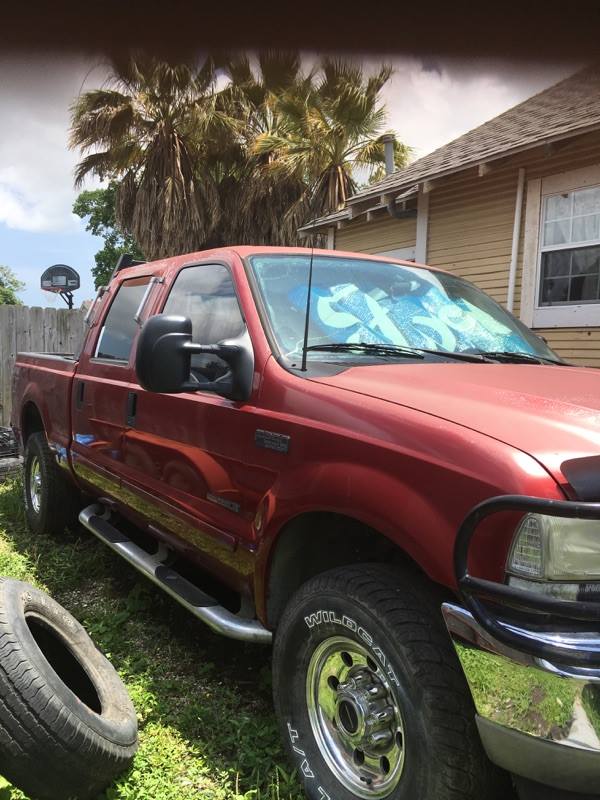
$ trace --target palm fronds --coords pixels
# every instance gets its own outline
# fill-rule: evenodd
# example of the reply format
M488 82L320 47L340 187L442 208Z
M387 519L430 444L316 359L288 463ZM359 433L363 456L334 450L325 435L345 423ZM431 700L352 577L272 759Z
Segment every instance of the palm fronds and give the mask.
M134 237L148 258L195 250L211 244L253 243L292 244L298 241L297 228L309 218L337 210L356 189L356 169L377 177L385 164L382 137L386 114L379 94L392 73L386 65L367 77L360 65L344 59L323 59L312 71L305 70L299 53L267 50L252 58L244 54L205 57L201 64L169 64L141 54L114 62L108 86L81 94L71 106L72 123L70 145L83 153L74 175L78 186L89 173L117 183L116 213L120 226ZM410 152L402 145L396 145L396 166L406 163ZM224 73L228 81L217 89L217 78Z

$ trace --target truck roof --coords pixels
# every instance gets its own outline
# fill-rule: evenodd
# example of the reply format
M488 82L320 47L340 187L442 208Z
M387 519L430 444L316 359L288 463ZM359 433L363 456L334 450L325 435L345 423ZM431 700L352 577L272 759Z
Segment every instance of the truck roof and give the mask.
M165 269L173 267L178 267L198 261L213 258L221 260L236 254L242 258L257 254L288 255L308 255L312 252L316 255L322 256L351 257L393 263L401 263L410 266L423 267L436 272L447 272L439 268L416 262L376 254L358 253L349 251L304 247L286 247L259 245L239 245L203 250L157 260L120 269L118 275L136 275L147 271L148 266Z

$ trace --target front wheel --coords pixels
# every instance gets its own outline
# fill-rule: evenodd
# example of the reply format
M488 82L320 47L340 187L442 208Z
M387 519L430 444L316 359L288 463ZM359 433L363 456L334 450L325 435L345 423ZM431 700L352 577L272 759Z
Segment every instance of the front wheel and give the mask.
M362 565L337 569L314 578L301 587L290 602L278 626L273 657L275 705L287 746L310 800L355 800L361 798L400 800L477 800L508 796L505 775L495 774L484 754L477 734L470 694L436 604L424 579L379 565Z

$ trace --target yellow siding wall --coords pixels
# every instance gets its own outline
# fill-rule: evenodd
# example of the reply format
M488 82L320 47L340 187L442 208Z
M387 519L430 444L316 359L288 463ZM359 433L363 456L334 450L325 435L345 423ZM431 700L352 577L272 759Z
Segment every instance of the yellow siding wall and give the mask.
M538 148L494 165L487 175L479 177L476 170L472 169L433 184L430 198L427 263L449 270L477 284L499 302L506 304L518 170L524 166L527 179L552 175L593 164L600 164L600 133L593 133L565 143L559 143L555 151ZM416 232L416 220L370 222L354 222L336 232L335 248L373 253L393 248L415 245L394 238L393 226L410 224ZM600 327L551 329L539 331L554 349L567 360L583 365L600 367ZM515 314L519 313L523 259L524 220L526 211L524 198L519 258L515 294Z
M600 367L600 328L554 328L535 331L546 338L550 346L566 360L577 365Z
M466 171L431 191L427 258L428 263L450 270L474 282L501 303L506 303L518 170L522 166L526 171L526 180L560 173L600 162L600 135L595 133L557 146L554 152L539 148L512 158L506 165L495 167L486 176L478 177L474 170ZM600 367L600 328L554 328L539 331L556 351L567 360L577 364ZM523 207L514 311L519 315L523 262L524 223L526 207L525 201Z
M375 254L391 250L415 247L416 239L416 218L394 219L390 217L384 217L368 223L364 222L354 222L336 231L335 236L335 249Z
M501 303L506 300L514 214L514 204L516 184L516 171L512 170L508 174L492 175L477 179L468 174L431 191L430 199L427 263L449 270L475 283Z

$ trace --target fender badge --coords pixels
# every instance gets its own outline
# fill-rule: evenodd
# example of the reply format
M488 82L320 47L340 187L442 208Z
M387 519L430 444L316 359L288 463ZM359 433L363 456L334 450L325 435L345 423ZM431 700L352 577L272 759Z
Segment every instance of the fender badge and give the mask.
M259 447L276 451L284 454L289 452L290 442L291 437L290 436L269 431L258 429L255 432L255 444Z
M207 493L206 497L209 501L219 505L235 513L240 513L241 508L239 503L235 502L219 496L212 493Z

